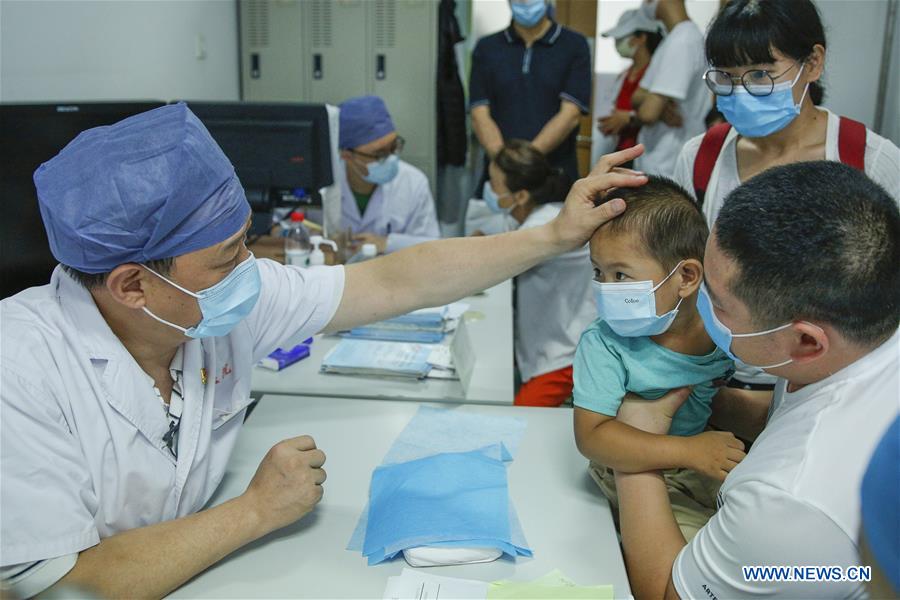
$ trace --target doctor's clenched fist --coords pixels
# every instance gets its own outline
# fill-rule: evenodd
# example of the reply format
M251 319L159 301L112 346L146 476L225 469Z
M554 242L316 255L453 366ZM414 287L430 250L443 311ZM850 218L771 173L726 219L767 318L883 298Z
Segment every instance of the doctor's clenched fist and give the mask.
M291 524L310 512L323 496L323 484L327 475L322 467L326 458L324 452L316 448L313 438L309 436L301 436L282 441L271 448L263 459L243 496L248 500L248 504L260 517L260 528L266 533Z

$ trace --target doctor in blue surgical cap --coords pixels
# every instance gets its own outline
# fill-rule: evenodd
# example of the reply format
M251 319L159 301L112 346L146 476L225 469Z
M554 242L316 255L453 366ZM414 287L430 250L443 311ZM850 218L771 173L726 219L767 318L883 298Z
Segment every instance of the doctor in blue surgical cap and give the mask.
M494 237L440 240L355 265L304 269L255 258L244 244L251 212L231 163L187 105L177 103L82 133L34 173L34 180L52 252L59 262L49 283L1 300L0 397L0 576L16 596L31 597L56 584L80 585L107 597L164 596L239 547L301 518L322 499L325 455L308 435L285 440L266 455L245 492L231 501L204 509L223 477L249 402L252 365L288 340L351 327L455 300L493 285L553 256L583 245L596 228L625 208L620 200L595 208L593 198L614 187L641 185L645 178L613 168L641 153L639 149L605 157L592 176L575 184L559 217L547 225ZM362 178L381 172L370 163L395 155L396 138L382 117L357 138L341 136L348 148L377 157L352 163Z
M427 178L423 172L400 158L405 142L398 134L384 101L379 96L363 96L346 100L340 105L339 130L339 145L342 162L339 168L342 197L342 227L352 231L354 244L373 243L381 254L392 252L415 244L440 238L440 232L434 203Z

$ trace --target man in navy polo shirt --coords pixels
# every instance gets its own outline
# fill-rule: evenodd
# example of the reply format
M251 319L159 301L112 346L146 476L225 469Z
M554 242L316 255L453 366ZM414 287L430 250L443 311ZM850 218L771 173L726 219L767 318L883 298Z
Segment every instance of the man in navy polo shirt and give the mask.
M588 45L585 37L554 22L547 14L546 0L510 0L513 18L509 28L480 39L473 53L470 83L470 105L473 127L490 160L499 150L506 139L518 138L530 141L538 149L547 155L552 164L563 169L573 182L578 176L576 149L576 134L579 114L588 114L591 88L591 61Z

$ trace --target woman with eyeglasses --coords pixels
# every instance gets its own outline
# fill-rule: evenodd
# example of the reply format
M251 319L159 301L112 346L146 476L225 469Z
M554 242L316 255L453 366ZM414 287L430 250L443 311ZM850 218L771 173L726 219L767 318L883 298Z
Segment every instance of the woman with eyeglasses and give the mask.
M892 143L853 120L839 116L820 105L825 94L821 81L825 69L826 39L819 12L810 0L731 0L722 9L709 28L705 44L706 54L710 67L704 78L727 122L713 127L704 135L693 138L686 143L676 165L675 180L694 193L711 227L714 222L725 197L741 183L773 166L821 159L839 161L861 169L900 202L900 150Z
M676 165L675 178L684 188L692 191L711 228L726 197L743 182L772 167L803 161L826 160L839 161L862 170L900 203L900 150L892 143L853 120L839 116L820 105L824 97L822 79L826 58L826 38L819 13L811 0L730 0L721 10L709 27L705 43L706 55L710 68L703 77L726 121L685 143ZM729 387L758 392L769 396L756 408L763 414L776 378L757 369L739 364Z

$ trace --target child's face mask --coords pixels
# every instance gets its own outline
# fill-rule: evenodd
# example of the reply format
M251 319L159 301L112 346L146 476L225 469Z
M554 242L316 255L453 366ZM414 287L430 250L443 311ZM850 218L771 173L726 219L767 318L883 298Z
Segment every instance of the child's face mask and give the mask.
M667 281L678 269L684 261L680 261L672 271L658 284L654 286L652 281L604 283L593 281L594 298L600 318L618 335L624 337L644 337L662 334L669 329L684 298L680 298L674 309L662 315L657 315L655 303L655 291Z

